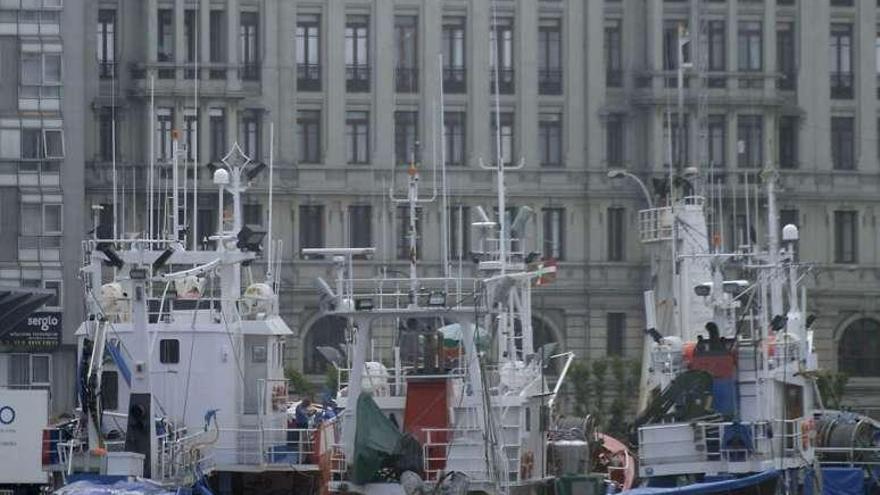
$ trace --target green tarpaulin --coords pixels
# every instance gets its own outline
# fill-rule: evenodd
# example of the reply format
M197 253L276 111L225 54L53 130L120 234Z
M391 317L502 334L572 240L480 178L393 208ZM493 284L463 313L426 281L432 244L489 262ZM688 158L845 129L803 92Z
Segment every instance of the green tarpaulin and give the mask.
M397 451L402 435L398 429L383 413L368 393L361 393L357 402L356 428L352 474L352 481L357 484L363 484L371 481L375 475Z

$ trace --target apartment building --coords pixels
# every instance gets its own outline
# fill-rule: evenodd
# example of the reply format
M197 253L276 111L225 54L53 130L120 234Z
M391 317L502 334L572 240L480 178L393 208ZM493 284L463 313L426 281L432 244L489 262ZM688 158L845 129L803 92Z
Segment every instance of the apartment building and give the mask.
M403 192L406 161L420 162L423 189L430 191L435 167L443 157L448 167L450 256L470 272L467 252L478 240L468 226L479 204L492 211L495 175L479 166L498 158L523 168L506 174L510 206L529 206L537 213L524 232L529 249L559 260L558 281L535 291L534 308L538 342L555 341L584 358L612 356L640 357L643 321L642 291L651 286L648 254L639 243L635 219L646 200L635 184L607 177L609 169L624 168L650 184L666 176L669 164L698 166L705 174L701 191L714 200L712 230L730 249L765 240L766 203L754 193L765 165L778 168L783 223L795 222L803 232L797 256L815 264L809 291L822 364L848 373L854 406L880 407L869 393L880 381L876 356L880 350L880 234L877 223L880 176L877 6L870 0L604 0L87 0L0 1L0 56L18 56L19 73L0 71L2 126L0 140L3 230L15 220L17 235L0 236L1 282L52 288L58 280L67 349L82 315L78 281L79 241L94 223L115 223L120 235L164 230L162 191L168 186L173 134L177 133L191 191L187 194L189 238L205 248L216 226L218 197L210 175L234 142L253 160L265 162L274 148L274 232L283 242L281 310L297 337L287 346L289 363L309 375L321 375L328 365L314 347L342 342L341 322L319 316L313 279L328 274L328 261L302 255L302 248L324 246L377 246L374 257L354 261L360 277L407 271L406 212L389 198L388 188ZM427 202L419 210L419 260L426 275L441 274L441 204ZM266 175L255 178L244 200L246 223L268 226ZM677 86L679 32L691 38L681 108ZM73 366L52 387L62 393L73 386ZM388 358L394 335L389 324L381 353ZM152 162L155 197L151 213L147 193ZM662 200L659 184L651 199Z

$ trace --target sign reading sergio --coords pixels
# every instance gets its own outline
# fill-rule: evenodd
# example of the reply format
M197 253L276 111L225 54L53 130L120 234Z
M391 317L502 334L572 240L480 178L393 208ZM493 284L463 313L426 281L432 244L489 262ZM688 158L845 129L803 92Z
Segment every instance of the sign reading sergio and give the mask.
M0 338L0 344L11 347L15 350L32 352L49 351L55 350L60 344L62 328L62 313L45 311L33 313L12 330Z

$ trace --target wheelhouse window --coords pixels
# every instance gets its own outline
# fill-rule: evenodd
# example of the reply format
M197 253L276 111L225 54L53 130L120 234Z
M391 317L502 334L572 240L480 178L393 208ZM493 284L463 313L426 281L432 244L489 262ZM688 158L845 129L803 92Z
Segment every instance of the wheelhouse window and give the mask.
M180 360L180 343L178 339L161 339L159 343L160 347L160 363L167 364L177 364Z

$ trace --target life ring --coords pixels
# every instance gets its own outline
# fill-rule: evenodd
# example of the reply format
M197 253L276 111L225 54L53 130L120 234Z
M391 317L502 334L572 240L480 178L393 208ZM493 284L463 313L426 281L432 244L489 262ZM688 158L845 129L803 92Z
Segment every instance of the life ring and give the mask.
M520 480L526 480L531 478L534 470L534 463L535 461L533 452L528 450L522 454L520 465Z

